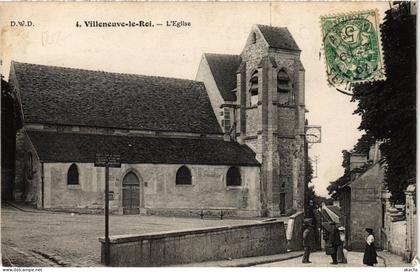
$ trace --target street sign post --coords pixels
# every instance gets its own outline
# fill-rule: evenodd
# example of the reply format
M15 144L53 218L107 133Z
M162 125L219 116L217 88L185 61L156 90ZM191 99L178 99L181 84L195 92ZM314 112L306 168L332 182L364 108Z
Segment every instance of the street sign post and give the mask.
M309 156L308 152L311 145L317 143L321 143L321 126L317 125L316 126L312 125L308 125L308 121L306 119L305 122L305 126L304 147L304 156L305 172L307 171L308 171L309 163L308 164ZM304 197L304 216L307 217L309 216L309 195L308 182L306 172L305 174L305 178Z
M95 160L94 167L105 167L105 203L104 207L105 221L105 265L108 266L110 261L109 233L109 167L113 167L117 168L121 167L120 155L112 154L95 154Z

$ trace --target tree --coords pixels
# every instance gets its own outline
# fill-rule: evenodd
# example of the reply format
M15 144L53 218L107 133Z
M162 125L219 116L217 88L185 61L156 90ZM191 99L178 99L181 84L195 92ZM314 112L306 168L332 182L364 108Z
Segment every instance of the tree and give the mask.
M336 180L332 182L330 182L330 184L327 188L329 195L334 199L338 199L340 195L340 192L339 187L349 182L350 180L350 157L351 153L347 150L342 150L343 161L342 162L342 166L344 169L344 174Z
M386 161L385 176L385 185L392 195L391 200L398 202L404 202L404 191L408 184L408 180L416 176L416 22L415 16L409 14L410 2L400 2L397 7L387 11L381 30L387 79L383 81L377 81L360 84L355 86L352 101L357 102L357 108L354 113L360 115L362 120L359 129L366 131L366 137L383 141L380 147Z
M306 186L308 186L307 190L305 191L307 199L307 203L304 204L309 206L308 207L308 208L306 216L313 218L314 214L313 215L314 202L316 194L314 190L314 186L312 185L313 173L313 168L312 163L309 159L307 162L307 166L305 169L305 182Z
M312 183L313 175L313 166L311 161L308 161L308 166L306 170L306 173L305 178L307 182L308 186L307 194L309 203L311 207L309 217L313 217L313 211L312 209L315 209L322 206L322 202L329 204L332 204L332 200L328 198L322 197L317 195L314 189L314 184Z

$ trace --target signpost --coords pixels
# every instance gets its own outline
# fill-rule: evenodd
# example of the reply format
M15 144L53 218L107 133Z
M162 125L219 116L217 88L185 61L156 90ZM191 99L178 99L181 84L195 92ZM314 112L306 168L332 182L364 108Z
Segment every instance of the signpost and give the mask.
M104 210L105 218L105 265L108 266L110 257L109 244L109 167L119 168L121 165L120 155L112 154L95 154L95 160L94 167L105 167L105 206Z
M311 145L315 143L321 143L321 126L312 126L314 125L309 126L307 120L305 122L305 127L304 148L304 152L305 174L305 182L304 203L304 213L305 217L309 216L309 197L308 182L306 173L307 173L309 165L308 161L309 159L308 151Z

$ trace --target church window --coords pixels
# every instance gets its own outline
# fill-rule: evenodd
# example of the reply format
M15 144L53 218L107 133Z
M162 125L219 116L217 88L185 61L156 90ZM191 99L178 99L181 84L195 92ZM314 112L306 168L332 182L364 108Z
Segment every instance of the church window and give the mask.
M179 168L176 174L176 185L191 185L192 183L192 178L190 170L185 166L183 166Z
M256 105L257 105L258 101L258 71L255 71L252 75L250 81L251 85L250 89L251 101L251 106Z
M226 182L227 186L241 186L241 177L239 169L236 167L230 167L227 173L226 178Z
M294 105L295 103L295 95L293 91L292 90L292 86L291 81L287 73L284 69L282 69L278 72L277 77L277 90L279 94L279 99L282 105L283 104Z
M285 70L284 71L283 69L279 71L277 77L277 88L278 92L289 92L291 88L290 85L290 79L288 75Z
M252 38L251 43L254 44L255 44L257 39L257 35L254 31L252 34Z
M73 163L70 167L67 174L67 184L70 185L78 185L79 183L79 174L78 170L77 165Z
M231 127L231 115L230 110L225 108L224 111L224 115L223 124L224 130L226 133L230 131Z

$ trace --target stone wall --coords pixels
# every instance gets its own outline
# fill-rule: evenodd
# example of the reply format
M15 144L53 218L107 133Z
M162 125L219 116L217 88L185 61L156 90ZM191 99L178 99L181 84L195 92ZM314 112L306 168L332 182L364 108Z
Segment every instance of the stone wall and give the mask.
M391 240L389 242L389 246L388 250L393 253L402 256L405 254L406 244L406 231L407 225L406 221L399 221L397 222L392 222L391 228L390 226L391 231L390 236Z
M206 213L219 214L221 209L228 215L260 216L260 190L259 167L240 167L242 186L226 186L226 176L229 166L185 165L190 169L192 176L192 185L175 185L176 171L183 165L151 164L122 164L122 168L110 168L110 191L112 196L110 202L110 210L115 213L122 213L122 189L121 185L125 175L130 172L135 173L140 182L140 209L142 213L169 215L187 215L198 216L202 209ZM78 163L80 185L67 185L67 171L72 163L44 163L45 198L44 203L45 208L80 209L99 209L103 207L104 199L103 193L104 189L105 172L104 168L97 168L91 163Z
M351 192L350 227L348 240L350 248L353 250L363 250L365 245L365 239L367 235L365 228L373 228L375 235L375 245L381 245L382 212L381 194L383 187L384 169L380 163L376 163L367 170L350 184Z
M283 222L271 222L246 225L221 227L159 233L142 235L131 235L110 237L110 266L161 266L177 264L201 262L208 261L277 254L286 252L286 242L285 231ZM104 262L104 239L100 237L101 247L101 261Z
M41 206L41 187L40 185L42 181L42 165L32 144L26 134L24 129L22 129L16 133L16 167L15 178L13 186L13 196L15 201L22 202L35 205L39 207Z
M415 197L416 191L416 186L413 182L407 188L405 192L406 196L406 202L405 206L401 205L391 205L390 198L391 194L385 190L382 196L383 206L385 208L384 217L384 226L381 234L383 238L382 245L383 243L383 248L393 253L401 256L406 262L410 263L417 255L417 221Z
M406 220L407 224L406 235L407 236L406 240L406 244L405 261L411 262L413 258L417 257L417 231L418 225L416 209L416 184L410 184L405 192L406 196Z

